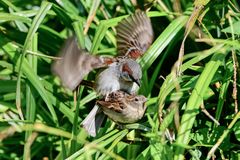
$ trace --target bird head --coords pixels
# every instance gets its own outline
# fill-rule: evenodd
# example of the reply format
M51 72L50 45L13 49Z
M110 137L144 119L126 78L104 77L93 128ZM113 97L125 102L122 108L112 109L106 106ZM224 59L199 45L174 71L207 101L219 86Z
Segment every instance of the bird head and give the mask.
M135 61L131 59L125 59L123 63L121 69L122 73L121 71L121 76L120 76L123 80L131 82L135 82L138 86L140 86L140 82L142 77L142 71L140 65Z

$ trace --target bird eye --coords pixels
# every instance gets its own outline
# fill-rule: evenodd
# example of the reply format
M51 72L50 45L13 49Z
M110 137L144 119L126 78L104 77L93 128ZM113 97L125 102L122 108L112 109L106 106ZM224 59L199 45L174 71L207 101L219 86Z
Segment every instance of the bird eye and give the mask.
M131 79L128 73L127 72L123 72L122 74L122 78L126 81L131 81Z
M139 101L140 100L136 97L135 96L135 101Z

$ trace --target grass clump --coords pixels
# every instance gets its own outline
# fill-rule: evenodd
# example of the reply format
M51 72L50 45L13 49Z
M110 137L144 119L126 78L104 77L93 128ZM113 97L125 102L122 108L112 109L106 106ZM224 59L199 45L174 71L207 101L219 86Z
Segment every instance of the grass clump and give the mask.
M238 0L220 1L197 0L193 2L185 1L136 1L125 0L121 1L75 1L71 0L55 1L43 1L1 0L0 5L0 124L0 159L125 159L208 159L212 158L221 159L236 159L240 156L239 151L239 118L240 114L238 105L239 101L239 36L240 10ZM136 124L127 125L122 129L118 129L112 121L107 120L96 137L88 137L84 130L79 125L93 107L96 93L89 89L81 87L78 92L78 96L62 87L58 78L51 73L51 64L66 38L75 33L82 48L86 48L91 54L112 56L116 55L116 32L115 27L120 20L138 9L145 9L152 22L155 35L154 42L143 57L139 61L143 70L142 84L139 93L148 97L147 111L143 119ZM86 79L93 80L97 73L93 72Z

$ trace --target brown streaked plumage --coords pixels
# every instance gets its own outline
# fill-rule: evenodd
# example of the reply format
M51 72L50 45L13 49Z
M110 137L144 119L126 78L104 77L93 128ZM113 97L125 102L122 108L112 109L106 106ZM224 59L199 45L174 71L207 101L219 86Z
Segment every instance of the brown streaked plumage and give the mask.
M108 97L108 101L103 100L105 99L97 100L95 105L94 107L88 115L82 122L81 125L89 134L90 135L95 137L97 132L101 125L106 114L111 120L112 120L117 123L122 124L134 123L141 119L144 115L146 108L145 102L148 100L142 95L130 95L122 91L116 91L118 92L111 93Z
M118 55L122 56L126 56L132 58L132 59L136 59L144 54L149 47L152 43L153 39L153 31L150 19L149 19L145 13L146 12L139 11L134 14L131 15L123 20L118 24L116 28L117 30L117 47Z
M126 93L121 91L118 91L113 93L108 97L109 99L108 101L100 100L99 100L96 102L102 109L104 113L105 114L111 119L117 123L126 124L130 123L134 123L141 119L145 113L146 107L145 102L148 100L142 95L130 95Z

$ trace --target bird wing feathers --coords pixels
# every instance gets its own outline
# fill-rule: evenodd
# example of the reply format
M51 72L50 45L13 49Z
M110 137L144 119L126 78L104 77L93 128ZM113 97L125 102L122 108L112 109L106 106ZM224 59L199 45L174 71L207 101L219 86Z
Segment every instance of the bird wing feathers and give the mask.
M66 42L62 49L61 48L60 55L61 59L55 61L52 67L54 73L59 76L64 86L72 90L74 90L80 83L86 75L94 69L103 67L107 64L105 64L103 59L97 56L90 55L88 52L78 47L76 40L73 36L66 41Z
M153 31L150 19L149 19L145 13L146 12L140 12L140 11L126 18L119 23L116 28L117 30L117 45L118 55L123 56L127 56L135 59L142 55L148 49L151 44L153 40Z

